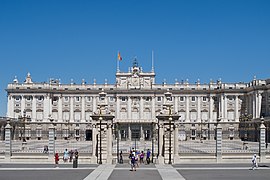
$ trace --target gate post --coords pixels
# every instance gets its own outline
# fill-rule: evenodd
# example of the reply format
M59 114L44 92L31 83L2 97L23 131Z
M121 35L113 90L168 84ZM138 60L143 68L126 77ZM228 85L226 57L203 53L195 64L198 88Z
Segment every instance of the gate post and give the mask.
M265 139L265 134L266 128L264 124L264 119L262 116L261 120L260 131L260 137L259 150L260 162L265 162L266 157L265 156L266 152Z
M52 160L53 160L55 152L55 128L53 123L53 119L51 118L48 119L52 122L51 123L49 126L49 159Z
M220 123L220 120L222 119L218 118L217 122L216 133L216 161L219 162L222 160L222 127Z
M11 120L7 119L7 123L5 127L5 159L9 161L10 161L11 155L12 155L12 151L11 136L11 130L10 121Z

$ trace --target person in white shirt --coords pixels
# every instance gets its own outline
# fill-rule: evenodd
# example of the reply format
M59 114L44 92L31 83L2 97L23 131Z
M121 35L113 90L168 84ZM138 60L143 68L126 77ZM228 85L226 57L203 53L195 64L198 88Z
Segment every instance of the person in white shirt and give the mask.
M256 154L254 154L252 158L252 169L253 171L255 167L257 170L258 167Z

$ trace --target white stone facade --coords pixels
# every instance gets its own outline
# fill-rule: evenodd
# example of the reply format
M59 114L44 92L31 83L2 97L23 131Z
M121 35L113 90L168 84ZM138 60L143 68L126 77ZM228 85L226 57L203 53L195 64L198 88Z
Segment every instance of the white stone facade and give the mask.
M259 118L263 115L269 117L270 87L268 80L259 80L255 79L248 83L225 83L220 81L203 84L198 80L196 83L192 84L187 81L181 82L176 81L173 85L165 82L161 84L156 84L154 71L144 73L135 61L129 72L116 72L116 84L109 84L106 82L103 84L86 84L83 79L82 84L62 84L57 80L51 80L47 83L40 83L32 82L30 74L28 74L24 83L19 83L16 77L13 83L8 84L6 91L8 95L7 116L11 118L18 118L23 115L24 109L32 124L49 123L49 117L52 117L56 123L63 124L69 123L78 124L84 124L84 130L91 121L91 115L98 110L99 100L99 93L104 92L107 94L108 110L115 116L114 123L118 123L123 125L122 132L122 138L126 137L131 137L131 128L139 128L140 137L145 137L151 123L156 122L156 117L163 109L165 93L169 92L173 94L170 100L173 105L173 111L180 115L180 123L215 123L217 118L221 118L221 122L239 122L240 115L247 111L248 114L252 114L253 119ZM139 127L133 127L129 124L135 124Z

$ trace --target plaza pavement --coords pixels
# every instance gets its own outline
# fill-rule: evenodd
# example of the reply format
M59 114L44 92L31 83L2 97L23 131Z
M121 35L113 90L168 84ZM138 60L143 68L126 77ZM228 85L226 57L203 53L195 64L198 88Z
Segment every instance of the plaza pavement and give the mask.
M187 164L165 165L158 165L152 164L148 165L142 164L137 168L137 171L130 171L130 167L129 163L112 165L105 164L99 165L79 164L78 168L72 168L72 163L61 163L59 168L54 168L52 164L17 164L19 163L11 164L10 163L4 164L0 163L0 179L6 179L13 180L17 179L24 180L37 180L35 179L43 180L47 179L84 180L136 180L140 179L155 180L173 180L177 179L182 180L226 180L228 179L233 180L235 179L240 180L269 179L270 173L270 163L266 164L259 163L259 168L255 170L251 170L251 164L242 163L234 164L210 164L206 163L202 164Z

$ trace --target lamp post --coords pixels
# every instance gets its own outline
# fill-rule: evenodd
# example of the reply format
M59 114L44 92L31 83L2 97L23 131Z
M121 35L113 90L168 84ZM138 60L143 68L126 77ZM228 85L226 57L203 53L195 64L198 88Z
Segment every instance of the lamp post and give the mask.
M240 117L241 122L242 121L244 132L244 138L243 136L244 141L248 140L248 133L247 126L248 122L251 118L251 114L249 114L248 115L247 110L246 108L244 115L243 113Z
M25 130L26 116L26 111L24 108L23 112L23 116L20 116L19 118L21 122L23 125L23 130L21 130L21 138L23 142L26 142L25 135Z
M151 136L152 144L152 162L153 164L154 150L154 125L156 124L152 123L152 138Z
M101 144L102 146L101 134L102 136L101 127L102 117L101 116L99 117L100 123L100 138L99 141L100 139L99 145L100 143L99 147L100 155L99 161L99 164L102 164L102 149Z
M172 164L171 157L171 125L172 117L169 117L169 160L168 164Z

